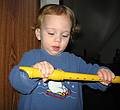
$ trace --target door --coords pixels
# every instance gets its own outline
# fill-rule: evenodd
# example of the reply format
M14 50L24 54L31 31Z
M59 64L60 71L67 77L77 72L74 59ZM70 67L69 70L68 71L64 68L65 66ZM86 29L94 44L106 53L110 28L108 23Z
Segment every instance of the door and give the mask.
M38 48L39 47L39 43L36 39L34 35L34 33L32 29L32 26L34 26L37 11L39 7L39 0L0 0L0 110L16 110L19 94L13 89L9 83L8 79L9 73L13 66L17 64L22 56L24 52L34 48Z

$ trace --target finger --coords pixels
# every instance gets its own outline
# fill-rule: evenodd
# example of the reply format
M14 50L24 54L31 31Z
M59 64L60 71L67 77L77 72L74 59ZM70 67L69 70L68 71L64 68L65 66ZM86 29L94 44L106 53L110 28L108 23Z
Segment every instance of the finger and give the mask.
M115 74L111 71L112 77L112 81L115 77Z
M102 76L104 81L109 81L110 79L110 75L108 70L103 68L102 70L101 68L101 72L103 76Z
M106 69L103 68L98 71L98 75L101 79L101 80L105 82L108 81L109 77L108 79L109 75L108 77L108 71L107 73Z
M108 84L110 84L112 81L114 77L115 79L115 77L114 73L110 70L109 69L105 69L103 70L104 74L104 82Z
M47 74L52 74L54 70L54 68L50 63L49 66L49 73Z
M105 79L103 77L103 73L101 69L97 72L97 73L101 80Z
M108 81L111 82L112 82L113 77L112 74L113 74L112 71L108 70L107 69L108 73Z
M49 79L46 78L43 78L42 81L45 82Z
M44 69L43 67L43 72L45 77L49 77L48 76L50 72L50 65L49 67L50 64L48 62L44 61L43 63Z
M108 69L103 68L98 71L98 75L101 79L102 80L101 83L105 85L109 85L111 83L112 79L113 76L114 78L114 73L111 73L113 72Z
M36 68L40 70L42 69L41 63L37 63L31 67Z
M101 83L104 85L108 86L110 84L108 82L102 81Z
M42 71L44 75L44 77L46 77L47 78L51 73L52 75L53 70L54 70L53 66L49 63L45 61L41 64L43 64L43 68Z
M41 70L43 78L45 78L47 73L46 70L46 66L45 62L41 62L41 65L42 69Z
M51 74L53 73L54 69L54 68L50 63L46 62L44 62L46 70L46 74L50 75Z
M108 81L110 81L110 82L115 78L115 74L110 70L108 70L110 69L106 70L108 75Z
M42 77L45 77L43 76L44 72L44 69L43 71L44 66L43 62L38 62L40 63L35 63L37 64L33 65L33 67L38 69L42 74Z
M103 73L104 77L103 75L105 81L111 81L111 75L109 71L107 70L109 69L103 69Z

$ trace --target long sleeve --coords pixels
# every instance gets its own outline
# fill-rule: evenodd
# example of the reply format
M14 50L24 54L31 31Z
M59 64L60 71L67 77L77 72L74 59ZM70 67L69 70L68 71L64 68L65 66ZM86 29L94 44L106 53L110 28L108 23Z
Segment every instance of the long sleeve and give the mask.
M73 71L77 71L78 73L89 74L96 74L100 67L98 64L95 64L87 63L80 57L75 56L74 54L70 54L70 59L71 59L70 61L68 56L67 59L68 57L68 61L71 65L70 69L71 68L76 68L76 70L71 70ZM84 82L81 84L89 86L90 88L97 89L104 91L107 89L107 86L105 86L102 84L98 82L97 83L93 82L88 82L84 81L86 82L82 81Z
M11 70L9 77L9 80L12 86L18 91L23 94L28 94L30 93L36 88L39 81L39 79L32 79L28 78L28 75L24 72L19 70L19 67L20 65L25 66L29 66L33 65L36 61L34 57L35 56L31 56L33 55L31 54L35 52L30 53L32 52L28 53L25 53L19 64L17 66L13 66L15 67Z
M90 64L92 63L88 64L83 60L81 58L81 63L78 65L82 65L80 67L80 69L81 67L80 72L82 71L84 73L92 74L96 74L100 67L98 64ZM104 85L99 82L94 83L96 82L84 82L83 85L86 85L90 87L90 88L97 89L104 91L107 89L107 86Z

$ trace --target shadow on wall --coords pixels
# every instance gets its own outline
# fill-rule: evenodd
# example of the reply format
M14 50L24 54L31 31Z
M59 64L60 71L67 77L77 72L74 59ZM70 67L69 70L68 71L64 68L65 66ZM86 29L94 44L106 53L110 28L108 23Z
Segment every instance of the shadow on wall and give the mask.
M72 47L72 51L76 54L82 56L85 48L87 51L88 56L91 57L95 56L98 54L100 54L101 55L103 60L106 59L106 54L107 56L109 52L109 59L105 61L108 63L109 62L108 60L113 57L113 51L115 51L115 49L120 47L120 43L116 42L116 40L120 40L120 27L120 18L119 20L120 14L119 12L120 8L120 1L118 0L99 0L101 1L95 0L84 0L72 1L64 0L64 4L67 5L73 9L75 13L79 23L81 24L81 33L83 34L80 34L78 39L75 39ZM117 37L116 39L113 37ZM111 47L111 51L110 49Z

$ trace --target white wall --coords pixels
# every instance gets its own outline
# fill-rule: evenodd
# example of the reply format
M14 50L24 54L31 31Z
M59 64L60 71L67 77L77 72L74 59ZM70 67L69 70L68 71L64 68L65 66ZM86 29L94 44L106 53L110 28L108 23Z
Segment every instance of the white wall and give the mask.
M41 7L47 4L59 4L59 0L43 0L39 1L41 2Z

